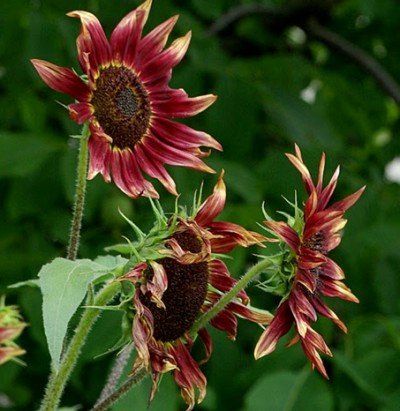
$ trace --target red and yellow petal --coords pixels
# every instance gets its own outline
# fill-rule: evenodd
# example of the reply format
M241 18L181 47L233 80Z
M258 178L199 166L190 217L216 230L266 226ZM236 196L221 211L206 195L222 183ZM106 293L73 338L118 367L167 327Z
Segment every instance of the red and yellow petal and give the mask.
M255 348L254 355L256 359L258 359L264 356L269 354L275 350L278 340L289 331L294 321L293 316L289 307L288 301L284 301L278 308L277 312L270 324L262 334Z
M87 69L87 64L85 60L84 53L88 53L91 69L97 71L100 66L106 65L111 63L112 59L111 49L102 27L96 16L88 12L78 10L66 14L70 17L79 18L82 25L81 32L77 39L78 59L83 70Z
M88 100L90 93L90 89L74 71L68 68L58 66L49 62L37 59L32 59L31 61L43 81L51 88L56 91L67 94L80 101Z

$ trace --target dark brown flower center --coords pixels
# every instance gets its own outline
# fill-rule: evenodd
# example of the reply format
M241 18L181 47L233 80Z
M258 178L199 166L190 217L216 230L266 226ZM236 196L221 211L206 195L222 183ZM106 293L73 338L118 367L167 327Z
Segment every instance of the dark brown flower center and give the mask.
M104 132L113 139L112 145L121 149L128 148L133 148L146 132L150 123L151 111L150 103L148 95L143 85L136 74L131 70L125 67L111 66L101 70L95 84L96 88L93 92L93 96L91 102L95 110L95 115Z
M168 280L168 287L164 293L162 299L166 309L160 308L150 300L150 295L146 295L140 294L140 299L143 304L148 307L153 315L154 323L154 338L163 342L172 341L177 339L190 329L198 315L206 297L208 285L208 263L204 262L189 264L182 264L171 258L166 258L158 261L164 268L166 272ZM193 233L189 231L174 234L173 237L184 250L196 253L201 251L202 247L201 239ZM151 268L147 274L150 279L153 273Z
M187 231L183 231L185 232L179 232L174 234L172 237L176 240L183 250L188 251L193 253L197 253L201 252L202 248L202 242L198 236L196 236L193 232Z
M184 265L179 263L175 259L166 258L159 261L165 269L168 280L168 289L164 292L162 300L166 309L157 307L150 299L149 295L140 294L140 299L143 304L150 309L154 320L154 338L163 342L172 341L177 339L190 329L199 313L201 307L206 297L208 281L208 263L204 262Z
M303 242L303 245L313 250L321 252L322 254L326 254L327 252L325 249L325 236L323 232L319 231L316 233L311 237Z

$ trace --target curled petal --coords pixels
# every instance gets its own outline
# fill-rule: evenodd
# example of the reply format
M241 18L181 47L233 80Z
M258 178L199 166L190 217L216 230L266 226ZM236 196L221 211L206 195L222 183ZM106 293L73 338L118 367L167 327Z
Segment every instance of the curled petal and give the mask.
M225 253L229 252L234 248L239 245L243 247L248 247L256 244L263 247L263 242L270 240L261 234L247 230L241 226L228 222L218 221L209 223L209 230L217 237L211 240L212 248L213 252L220 253Z
M213 349L213 343L210 335L207 330L205 328L201 329L200 329L198 333L204 345L205 349L205 353L206 355L204 359L199 362L200 365L205 363L208 362L208 361L211 356Z
M256 359L258 359L270 353L275 350L276 345L279 339L288 332L291 327L293 323L293 318L287 301L284 301L278 308L277 312L270 324L261 336L255 348L254 355Z
M290 227L287 223L282 222L268 221L264 221L264 224L276 234L280 238L289 245L289 246L293 251L297 251L300 244L300 240L298 235L296 231Z
M332 280L327 279L321 283L320 289L323 294L329 297L336 297L352 302L358 303L359 301L357 297L352 294L351 290L344 284L340 281Z
M202 402L206 394L206 388L207 382L205 377L198 366L198 364L194 361L185 345L182 343L178 343L171 347L171 352L176 360L178 368L174 370L173 375L177 384L181 389L182 396L189 406L187 410L188 411L193 409L196 401L195 388L199 389L199 395L197 399L197 403Z
M236 301L231 301L227 307L233 312L241 317L256 323L261 324L269 324L273 318L273 315L267 311L258 309L254 307L248 306Z
M228 269L224 262L217 259L215 259L209 262L209 267L210 271L209 280L210 284L218 290L224 292L228 291L235 285L237 281L231 277ZM243 288L236 296L241 299L244 304L249 304L249 298L247 294Z
M211 325L216 328L227 333L229 339L234 340L236 339L237 329L237 319L229 310L225 309L217 314L210 322Z
M344 199L333 204L330 208L340 210L343 212L345 211L355 204L361 196L365 190L366 186L363 186L357 191Z
M119 280L124 280L129 281L135 284L140 281L143 277L143 272L147 269L148 265L146 262L142 262L137 265L130 271L124 275L120 277L119 276Z
M289 160L298 170L300 172L308 194L310 194L315 188L311 175L308 169L305 165L303 161L301 156L301 152L297 144L295 145L296 155L291 154L287 153L286 155Z
M0 326L0 343L4 343L15 339L19 336L27 324L23 323L21 323L15 326L7 325L9 326Z
M49 87L59 92L67 94L76 99L82 101L89 99L90 92L89 88L79 77L73 70L55 65L46 61L36 59L32 59L31 61L41 78Z
M91 104L86 102L78 102L80 103L75 103L68 105L70 116L72 120L79 124L82 124L92 118L94 110Z
M226 197L226 187L224 181L223 182L224 171L222 170L213 191L213 194L206 199L202 204L199 209L195 217L195 221L201 226L206 226L210 224L222 211L225 205Z
M111 182L110 170L112 154L112 150L108 140L104 136L97 133L97 128L93 128L91 123L91 135L89 139L88 146L90 154L90 158L88 174L88 179L93 179L99 172L103 177L106 182Z
M84 56L84 53L88 53L90 62L91 69L97 71L100 66L110 62L111 60L111 49L102 27L97 17L90 13L85 11L74 11L66 14L70 17L79 18L82 25L81 32L77 39L78 57L81 66L84 71L87 67Z
M168 286L168 280L167 275L163 266L154 261L153 260L150 264L153 270L153 277L148 281L147 285L147 289L151 294L151 299L158 307L165 308L165 305L162 300L163 295Z

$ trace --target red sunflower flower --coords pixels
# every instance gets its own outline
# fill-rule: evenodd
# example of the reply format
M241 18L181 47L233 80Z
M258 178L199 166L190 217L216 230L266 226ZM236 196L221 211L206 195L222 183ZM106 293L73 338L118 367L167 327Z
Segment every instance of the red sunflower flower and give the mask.
M212 341L205 327L198 333L205 346L206 357L199 363L195 361L190 352L194 342L190 331L197 318L207 311L229 290L236 284L236 280L232 278L225 264L214 256L212 252L225 253L239 245L246 247L264 241L264 237L233 223L212 221L224 209L225 199L225 187L221 174L213 194L201 205L194 218L181 218L171 236L164 243L167 257L156 260L141 263L122 278L135 284L136 289L133 302L135 312L132 331L133 340L138 354L134 369L145 367L152 372L153 382L152 399L156 391L161 374L172 370L174 378L189 409L193 409L196 399L196 387L199 391L197 401L202 402L206 392L206 378L200 369L199 364L206 362L212 353ZM235 339L237 330L237 316L247 319L259 324L268 324L272 316L267 312L258 310L248 305L250 301L245 291L241 290L237 297L210 321L211 325L227 333L229 338Z
M181 89L173 89L168 86L173 68L182 60L189 46L191 32L176 40L164 50L168 37L179 16L174 16L157 27L142 38L142 31L148 17L152 1L148 0L125 16L113 31L108 42L100 22L94 15L85 11L72 11L67 16L79 18L83 28L77 39L78 59L86 78L81 78L71 69L57 66L49 62L33 59L32 63L45 83L53 89L75 98L76 102L68 106L71 118L79 124L89 121L90 133L89 143L90 159L88 178L92 179L100 172L106 182L110 182L112 177L117 186L125 193L134 198L141 195L159 197L153 185L143 177L143 172L160 181L170 193L176 194L175 183L165 168L165 164L183 166L207 172L214 172L201 159L210 153L201 151L200 145L221 150L221 145L209 135L173 121L172 118L187 118L202 112L215 101L216 97L212 94L191 98Z
M16 357L24 354L25 350L21 349L14 341L21 333L27 324L23 322L16 306L6 306L4 298L0 298L0 365Z
M306 189L309 196L305 204L303 219L300 230L296 230L285 222L265 221L266 226L285 242L294 256L294 276L288 296L281 303L271 323L261 336L255 349L255 355L257 359L272 352L275 348L278 340L290 330L294 323L296 335L287 345L291 345L300 340L304 352L321 374L328 378L327 374L319 353L320 352L330 356L332 355L322 336L312 329L311 323L317 321L317 313L331 319L342 331L347 332L346 326L330 308L323 301L322 296L335 297L354 302L359 301L342 281L345 277L342 269L331 259L327 255L331 250L338 246L341 240L341 232L347 221L343 217L346 210L350 208L359 198L364 191L364 187L342 200L328 206L338 180L339 168L337 168L327 186L323 188L323 177L325 162L325 155L323 154L320 161L318 178L315 186L309 171L303 161L300 150L296 144L295 149L297 155L287 154L288 158L300 172Z

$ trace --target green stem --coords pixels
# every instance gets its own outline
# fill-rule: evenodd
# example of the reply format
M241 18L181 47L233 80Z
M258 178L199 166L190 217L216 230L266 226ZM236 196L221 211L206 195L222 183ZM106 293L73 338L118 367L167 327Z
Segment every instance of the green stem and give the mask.
M256 276L265 271L268 267L275 263L270 259L267 258L262 260L249 269L244 275L241 279L239 279L235 286L231 288L228 292L224 294L222 298L209 310L198 319L194 324L191 330L191 333L194 337L198 332L198 331L206 326L212 318L214 318L218 313L224 309L227 304L234 298L235 298L240 291L246 287L249 282L253 280Z
M90 410L92 411L105 411L109 409L112 405L124 395L133 387L142 381L148 373L145 368L140 368L136 373L129 378L120 388L114 391L111 395L106 398L100 403Z
M61 365L58 372L54 369L52 370L42 403L40 411L56 411L58 406L66 384L74 367L82 347L85 342L91 328L100 314L101 309L86 309L84 312L72 338L65 354L62 359ZM120 282L112 282L104 287L97 295L93 305L98 306L106 305L117 293L120 289Z
M87 122L83 127L80 142L78 159L76 187L73 212L73 216L71 224L70 236L67 254L67 259L74 260L76 259L79 246L80 234L81 227L84 208L87 176L88 160L88 139L90 132Z

